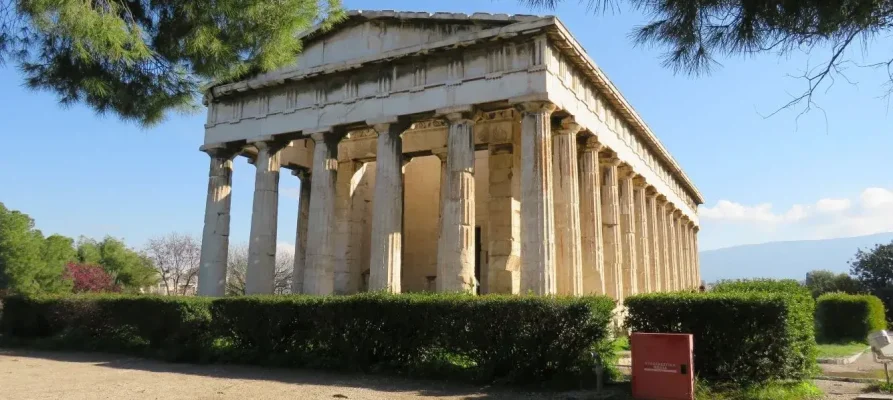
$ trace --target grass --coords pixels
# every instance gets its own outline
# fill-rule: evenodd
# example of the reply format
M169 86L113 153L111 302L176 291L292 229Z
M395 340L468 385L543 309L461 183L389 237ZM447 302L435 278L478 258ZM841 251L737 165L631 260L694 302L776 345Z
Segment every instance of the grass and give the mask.
M878 383L872 384L865 389L865 392L870 393L893 393L893 383L880 382Z
M818 344L818 351L817 358L835 358L851 356L864 351L868 346L867 344L859 342L850 342L846 343L832 343Z
M810 381L802 381L800 382L769 382L759 385L747 387L739 387L724 385L712 386L702 382L697 383L695 400L804 400L821 399L823 395L822 391Z
M630 347L629 338L625 336L618 336L613 342L613 346L615 353L621 351L629 351Z

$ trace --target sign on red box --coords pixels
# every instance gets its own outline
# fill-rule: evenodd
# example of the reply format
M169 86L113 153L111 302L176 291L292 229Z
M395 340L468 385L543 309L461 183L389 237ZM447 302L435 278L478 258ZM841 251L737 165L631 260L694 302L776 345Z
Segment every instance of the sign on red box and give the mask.
M693 357L693 338L691 334L633 333L630 338L632 362L632 380L633 398L643 400L694 400Z

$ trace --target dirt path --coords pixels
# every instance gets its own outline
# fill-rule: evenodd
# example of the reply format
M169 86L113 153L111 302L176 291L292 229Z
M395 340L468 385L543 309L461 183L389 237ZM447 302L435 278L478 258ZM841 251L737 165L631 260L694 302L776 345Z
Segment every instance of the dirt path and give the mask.
M534 400L557 399L567 400L592 398L592 393L525 393L434 381L414 380L377 376L349 375L303 370L269 369L243 366L174 364L123 356L101 354L0 350L0 399L64 399L68 400L119 399L234 399L315 399L396 400L430 398L457 399L523 399Z

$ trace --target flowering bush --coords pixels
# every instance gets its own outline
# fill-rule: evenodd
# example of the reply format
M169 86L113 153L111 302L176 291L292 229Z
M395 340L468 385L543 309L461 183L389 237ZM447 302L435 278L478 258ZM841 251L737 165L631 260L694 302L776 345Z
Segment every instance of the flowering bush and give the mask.
M65 278L71 281L73 285L73 293L79 293L121 292L121 288L115 284L112 278L101 266L85 264L69 263L66 265Z

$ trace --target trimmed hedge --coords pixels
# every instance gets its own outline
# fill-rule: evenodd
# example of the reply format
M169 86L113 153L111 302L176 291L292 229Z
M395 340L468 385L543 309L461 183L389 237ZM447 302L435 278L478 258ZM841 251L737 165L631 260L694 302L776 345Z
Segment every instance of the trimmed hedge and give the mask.
M185 298L127 295L74 295L76 296L5 297L3 313L0 319L0 333L13 338L43 339L53 339L56 346L79 350L123 351L161 357L170 360L197 360L209 341L210 325L209 300L204 298Z
M815 318L817 337L824 342L846 342L851 341L866 342L868 334L873 331L886 329L885 310L882 301L877 297L870 295L853 295L842 293L828 293L818 297Z
M613 351L608 332L615 301L603 296L576 298L400 294L363 294L350 296L321 297L309 296L252 296L210 299L171 297L86 296L7 299L0 323L1 334L33 343L35 338L51 339L61 348L93 349L162 356L175 360L232 362L295 367L314 367L369 371L387 370L417 375L453 377L487 382L502 381L530 383L592 378L595 365L591 352L597 353L605 369L613 371Z
M807 295L811 296L809 289L795 280L791 279L780 279L780 280L764 278L759 278L755 279L723 280L716 283L711 291L719 293L740 292L757 292L778 293Z
M816 368L816 347L813 322L814 302L808 291L806 296L754 291L732 291L716 293L660 293L631 296L624 301L628 309L626 326L634 332L690 333L694 335L694 369L699 378L711 381L729 381L742 384L756 384L770 380L807 378Z

